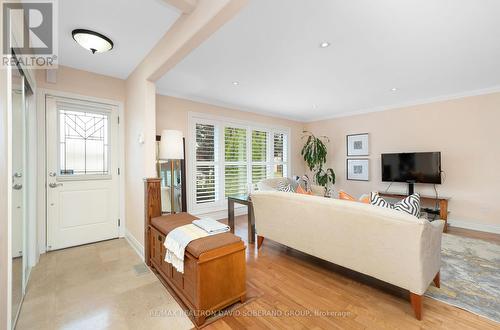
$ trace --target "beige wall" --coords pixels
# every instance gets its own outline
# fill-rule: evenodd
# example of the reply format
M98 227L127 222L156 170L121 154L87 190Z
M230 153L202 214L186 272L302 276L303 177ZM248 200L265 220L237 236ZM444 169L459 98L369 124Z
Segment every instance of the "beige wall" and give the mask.
M155 160L156 156L155 151L156 142L155 137L155 85L139 75L135 73L126 80L126 91L127 95L125 117L125 183L126 189L125 193L126 203L125 209L126 213L126 219L127 235L131 235L141 244L143 244L144 238L144 186L143 179L147 177L156 177L155 164ZM142 143L139 143L139 135L144 139Z
M57 83L46 83L46 70L37 70L37 87L40 88L47 89L93 97L113 100L123 102L125 101L125 81L120 79L63 66L59 66L57 70Z
M190 14L181 16L136 68L126 81L126 122L125 126L126 144L125 151L126 175L125 179L127 204L126 211L127 230L137 243L143 245L144 237L143 231L144 221L143 211L144 196L142 184L142 178L156 176L155 163L155 156L156 99L154 82L160 78L223 24L237 13L247 0L198 0L196 7ZM139 134L144 135L144 144L139 144L137 140Z
M303 123L295 121L267 116L254 113L221 107L167 96L157 95L156 128L157 134L161 134L161 130L166 129L171 129L182 130L188 144L188 112L194 112L201 113L258 123L287 127L291 128L291 148L290 153L291 157L292 175L304 174L304 163L300 153L302 145L301 139L303 127Z
M315 134L329 136L332 141L329 146L329 154L328 165L333 167L337 174L336 190L342 189L357 196L371 191L384 190L389 186L381 181L381 153L395 152L442 151L442 168L445 172L444 183L438 187L439 193L452 198L450 202L450 220L490 225L500 225L500 205L497 192L500 185L500 153L498 146L500 139L500 93L490 94L415 106L400 109L308 123L304 126ZM346 134L370 133L370 182L347 181L345 172L346 164ZM432 185L417 185L416 191L426 194L433 195ZM405 191L406 186L402 184L393 184L391 191Z

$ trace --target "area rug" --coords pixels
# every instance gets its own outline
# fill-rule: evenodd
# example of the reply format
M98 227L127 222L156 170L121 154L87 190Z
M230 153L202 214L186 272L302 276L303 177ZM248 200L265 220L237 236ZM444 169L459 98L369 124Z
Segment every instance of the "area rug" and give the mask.
M477 239L467 238L443 233L442 242L441 288L439 289L431 285L425 295L435 299L485 317L500 323L500 245Z

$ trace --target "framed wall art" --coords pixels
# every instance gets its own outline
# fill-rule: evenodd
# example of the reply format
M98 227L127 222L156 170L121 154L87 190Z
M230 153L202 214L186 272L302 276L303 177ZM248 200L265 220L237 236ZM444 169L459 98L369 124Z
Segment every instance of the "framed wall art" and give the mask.
M347 159L346 170L347 176L347 180L362 181L369 181L369 159Z
M362 133L364 134L359 134L347 135L347 157L354 156L369 156L369 133Z

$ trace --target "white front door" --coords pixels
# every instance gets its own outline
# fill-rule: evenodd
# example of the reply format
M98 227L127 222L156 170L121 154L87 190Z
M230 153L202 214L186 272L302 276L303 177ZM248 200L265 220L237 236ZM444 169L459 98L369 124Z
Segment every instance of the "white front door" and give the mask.
M115 106L51 96L46 96L47 179L47 250L54 250L119 237L118 124L118 110Z

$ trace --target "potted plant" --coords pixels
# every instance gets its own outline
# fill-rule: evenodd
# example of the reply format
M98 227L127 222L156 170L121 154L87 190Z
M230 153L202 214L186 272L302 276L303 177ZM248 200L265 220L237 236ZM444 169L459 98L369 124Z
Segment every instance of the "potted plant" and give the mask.
M324 168L326 163L327 149L325 143L330 142L328 137L322 136L317 137L310 132L304 130L304 136L301 138L308 138L302 149L301 153L309 169L313 174L315 183L326 188L327 194L328 197L331 193L331 188L335 183L335 171L331 168Z

